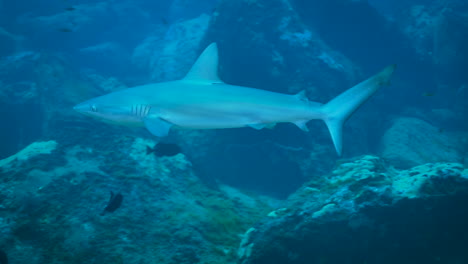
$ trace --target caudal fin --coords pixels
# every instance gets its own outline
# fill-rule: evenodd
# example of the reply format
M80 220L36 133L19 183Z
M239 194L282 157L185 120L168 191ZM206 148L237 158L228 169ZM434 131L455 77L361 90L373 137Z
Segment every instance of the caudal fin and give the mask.
M390 65L379 73L360 83L349 89L333 99L322 107L324 115L323 119L328 127L330 133L336 150L339 156L342 152L342 129L344 122L348 119L350 115L382 86L390 84L390 79L396 65Z

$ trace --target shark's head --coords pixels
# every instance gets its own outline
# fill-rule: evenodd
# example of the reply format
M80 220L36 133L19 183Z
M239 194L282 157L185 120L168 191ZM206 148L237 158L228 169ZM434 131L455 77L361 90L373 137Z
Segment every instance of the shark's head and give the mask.
M109 103L107 96L101 96L84 102L77 105L73 107L74 110L85 115L97 118L101 120L110 122L115 123L123 124L132 123L136 121L134 116L131 115L129 106L112 103Z
M105 118L105 116L102 110L102 106L100 103L93 99L86 101L79 104L73 107L74 110L78 112L89 116L101 118Z

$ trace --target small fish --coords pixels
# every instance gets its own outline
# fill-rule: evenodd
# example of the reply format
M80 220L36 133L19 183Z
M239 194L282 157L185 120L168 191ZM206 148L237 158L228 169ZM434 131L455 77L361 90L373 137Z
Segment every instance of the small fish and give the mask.
M107 205L104 209L101 215L103 215L107 212L111 213L118 209L121 205L123 200L123 195L119 193L115 194L111 190L111 196L109 201Z
M8 264L8 259L7 255L4 251L0 249L0 264Z
M435 95L435 94L430 92L426 92L422 94L424 95L422 96L431 97Z
M58 28L60 29L56 29L61 32L67 33L74 32L69 28Z
M66 8L65 9L65 10L71 12L71 11L75 11L77 9L75 7L71 6Z
M170 156L168 157L174 156L182 152L181 148L178 145L170 143L158 143L152 148L148 146L147 147L147 152L146 150L147 155L154 153L157 157Z

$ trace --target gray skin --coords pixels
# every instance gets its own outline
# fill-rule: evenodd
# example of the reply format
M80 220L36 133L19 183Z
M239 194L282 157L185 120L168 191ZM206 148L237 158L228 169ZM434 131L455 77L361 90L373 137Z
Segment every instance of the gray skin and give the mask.
M135 87L112 93L89 100L74 107L76 111L114 123L123 125L144 126L153 134L160 137L166 136L172 127L187 129L210 129L233 128L250 126L256 129L267 127L271 128L277 123L290 122L295 124L304 131L308 131L306 124L310 119L323 119L328 126L337 152L341 155L341 132L343 122L382 85L387 85L395 67L391 65L378 74L346 91L325 105L315 102L309 101L302 92L295 95L282 94L253 88L230 85L220 81L217 75L218 58L217 47L214 42L205 49L184 79L175 81L151 84Z

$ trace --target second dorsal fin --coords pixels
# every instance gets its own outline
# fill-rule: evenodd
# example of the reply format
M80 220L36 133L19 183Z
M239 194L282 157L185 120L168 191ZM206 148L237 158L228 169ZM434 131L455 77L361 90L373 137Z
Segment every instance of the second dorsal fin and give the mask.
M306 95L306 91L304 90L301 91L294 95L294 97L295 97L301 101L305 101L305 102L309 101Z

